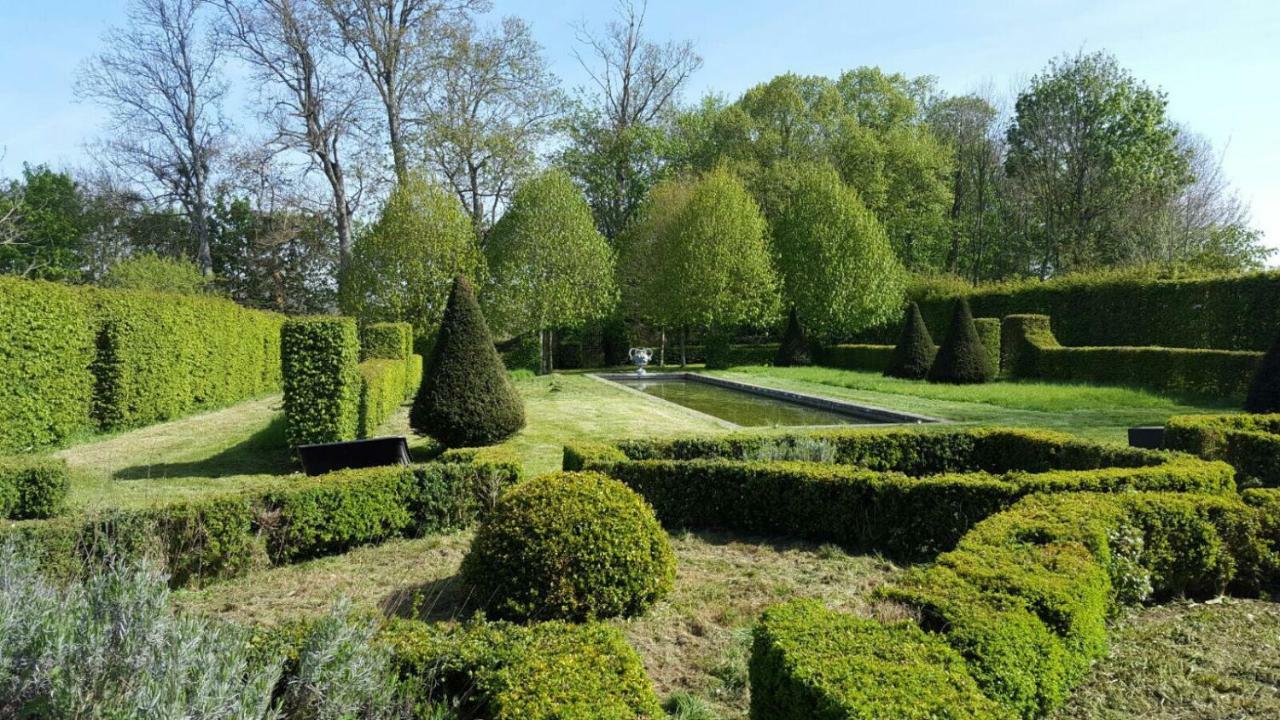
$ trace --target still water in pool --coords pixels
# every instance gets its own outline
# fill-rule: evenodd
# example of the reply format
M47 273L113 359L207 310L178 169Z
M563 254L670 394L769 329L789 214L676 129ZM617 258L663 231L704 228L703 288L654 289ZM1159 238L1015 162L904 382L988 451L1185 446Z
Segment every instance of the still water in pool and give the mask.
M682 379L664 380L627 380L622 383L637 390L742 426L782 426L860 424L870 424L876 421L841 413L815 408L785 400L758 395L750 392Z

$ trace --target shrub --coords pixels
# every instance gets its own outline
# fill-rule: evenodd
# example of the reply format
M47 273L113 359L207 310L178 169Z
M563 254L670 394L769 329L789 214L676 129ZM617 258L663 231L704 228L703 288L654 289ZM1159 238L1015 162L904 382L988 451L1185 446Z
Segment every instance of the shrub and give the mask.
M668 539L644 499L615 480L596 473L560 473L528 481L502 497L486 522L481 526L462 565L462 575L488 603L490 614L507 619L560 619L579 620L637 615L672 591L676 563Z
M817 349L814 356L815 364L826 367L882 372L890 365L895 346L891 345L841 344L842 345L827 346Z
M1275 342L1263 357L1249 386L1245 407L1246 412L1259 414L1272 413L1280 413L1280 336L1277 336Z
M406 362L402 359L372 359L359 364L358 369L361 381L359 405L357 437L366 438L374 436L380 428L403 403L406 391Z
M928 377L930 382L965 384L986 383L995 377L995 369L992 365L991 356L983 345L978 334L966 299L957 301L948 333L933 362Z
M411 425L416 431L431 436L447 447L494 444L514 434L525 425L523 402L512 384L492 342L486 322L476 302L470 282L459 276L454 282L442 324L410 415Z
M751 717L774 720L809 720L813 718L896 718L924 720L939 718L983 720L1011 717L1005 710L987 698L976 685L963 658L941 638L907 623L887 625L828 610L817 601L798 601L768 609L756 625L750 665Z
M363 327L360 334L361 350L361 361L377 358L386 359L404 359L411 355L413 350L412 326L408 323L398 322L372 323Z
M918 306L913 302L908 305L904 318L901 334L897 344L893 349L888 366L883 372L887 376L908 379L926 379L933 363L937 350L920 314Z
M789 312L787 322L779 348L773 361L774 365L779 367L804 366L811 364L809 346L802 327L799 322L794 306Z
M106 288L160 292L187 295L200 295L209 291L214 278L202 274L199 266L187 259L166 257L151 253L141 253L117 262L108 269L101 281L101 285Z
M0 518L24 519L31 518L47 518L58 514L64 506L70 485L69 473L65 461L48 457L18 456L8 458L0 457Z
M0 276L0 381L0 453L21 452L61 444L72 434L89 426L94 384L89 368L95 353L95 335L88 305L83 294L66 285Z
M1001 320L997 318L974 318L974 324L981 342L989 357L991 365L996 375L1000 375L1001 367Z
M361 380L357 367L358 347L355 321L350 318L328 317L307 317L288 319L281 331L282 358L284 381L284 406L287 438L293 446L355 439L359 428Z
M1049 327L1049 317L1016 315L1005 318L1002 332L1005 370L1015 377L1152 387L1161 391L1183 392L1220 397L1238 397L1244 394L1248 381L1259 362L1259 354L1250 352L1149 347L1062 347Z
M664 717L639 657L617 627L596 623L578 625L559 622L545 622L524 626L501 623L472 622L454 627L410 621L395 621L380 636L390 648L403 677L416 680L423 691L421 700L452 706L458 705L466 718L483 709L483 716L492 720L657 720Z
M1238 482L1242 485L1280 486L1280 415L1177 416L1167 420L1165 434L1166 447L1199 455L1206 458L1228 462L1236 469Z

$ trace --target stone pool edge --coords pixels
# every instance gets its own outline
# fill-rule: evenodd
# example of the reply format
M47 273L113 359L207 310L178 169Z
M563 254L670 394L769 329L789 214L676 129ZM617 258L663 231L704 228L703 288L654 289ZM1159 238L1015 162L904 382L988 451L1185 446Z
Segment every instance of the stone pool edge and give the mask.
M642 379L653 381L674 380L684 380L732 389L774 399L787 401L813 408L874 420L878 424L910 425L948 423L948 420L913 413L773 388L754 384L691 372L662 372L639 376L634 373L591 373L589 376L661 402L670 402L625 386L624 381ZM743 427L699 411L700 415L713 418L734 428ZM795 426L800 427L827 427L823 426Z

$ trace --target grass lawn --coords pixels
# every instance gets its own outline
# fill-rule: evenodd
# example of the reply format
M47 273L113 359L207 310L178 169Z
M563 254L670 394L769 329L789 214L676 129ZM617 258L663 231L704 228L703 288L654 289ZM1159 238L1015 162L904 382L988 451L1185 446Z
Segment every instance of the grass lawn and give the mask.
M641 618L615 621L641 655L660 697L680 696L711 708L723 720L746 718L748 705L747 670L751 626L766 606L796 597L821 598L833 607L862 614L891 613L893 608L870 605L869 593L898 570L894 565L874 557L849 555L835 547L713 533L683 533L671 537L677 558L677 579L674 594ZM356 606L375 611L440 620L464 618L475 612L466 588L456 573L470 541L470 532L359 548L347 554L269 570L200 590L178 593L177 603L186 609L245 621L273 623L291 617L324 613L339 596L349 597Z
M1210 604L1180 603L1150 608L1130 608L1114 621L1110 653L1073 694L1066 706L1053 715L1053 720L1115 720L1131 718L1158 720L1227 720L1280 717L1280 605L1269 601L1226 599Z

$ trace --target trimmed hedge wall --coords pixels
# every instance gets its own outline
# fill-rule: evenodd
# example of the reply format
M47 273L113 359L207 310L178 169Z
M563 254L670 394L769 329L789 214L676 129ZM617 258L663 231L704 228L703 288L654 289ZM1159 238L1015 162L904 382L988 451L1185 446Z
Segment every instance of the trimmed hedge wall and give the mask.
M1257 485L1272 487L1280 486L1280 414L1263 415L1177 416L1166 421L1165 443L1168 448L1192 453L1205 458L1226 461L1237 470L1237 480L1242 486Z
M131 428L222 406L280 388L279 330L283 316L246 309L224 299L69 286L0 276L0 453L28 452L61 444L77 433Z
M1059 338L1067 346L1149 346L1264 351L1272 344L1280 319L1280 270L1259 273L1193 280L1158 280L1082 277L991 286L964 291L976 316L1001 318L1017 314L1051 315ZM912 292L935 338L946 328L953 303L960 293L951 290L942 292ZM872 341L891 342L898 329L896 325L867 334Z
M738 366L761 366L773 364L779 350L779 344L735 345L708 342L705 347L705 363L708 369L720 369Z
M1233 472L1229 465L1172 454L1093 444L1056 433L998 429L979 429L947 432L873 432L845 430L782 436L741 435L712 438L565 447L565 470L599 470L620 479L647 499L666 527L711 527L798 537L859 550L876 550L907 558L926 558L952 546L974 523L1005 508L1022 497L1039 492L1162 490L1225 494L1234 492ZM754 461L740 459L816 442L832 448L836 462Z
M817 348L814 354L814 363L820 366L843 369L864 370L883 373L890 364L895 345L842 344Z
M1029 315L1012 315L1004 319L1002 352L1007 371L1016 377L1153 387L1163 391L1185 392L1222 397L1243 397L1261 359L1261 354L1254 352L1153 347L1062 347L1049 327L1049 317Z
M15 542L23 553L37 558L47 572L56 577L74 577L104 555L151 558L163 564L175 586L199 585L203 581L238 576L258 567L291 563L405 535L415 536L465 527L492 506L495 493L518 478L500 463L427 463L418 465L341 471L311 478L288 477L267 489L140 509L115 510L94 515L19 522L0 527L0 539Z
M361 362L373 359L402 359L405 365L405 399L411 399L420 384L423 372L423 357L413 352L413 329L409 323L374 323L364 327L361 332Z
M894 718L1035 718L1053 710L1107 648L1106 620L1115 604L1175 596L1209 597L1229 589L1256 593L1263 582L1274 581L1275 555L1261 512L1233 497L1162 493L1070 494L1032 496L976 525L951 552L941 555L934 564L910 570L904 579L880 591L882 597L908 605L921 617L920 629L907 623L885 626L840 615L807 602L771 609L757 630L751 663L752 717L797 717L859 718L879 716L871 709L892 708ZM929 677L934 685L922 693L919 681ZM973 694L971 680L986 698Z
M357 367L359 348L355 321L351 317L316 317L290 318L281 328L281 336L286 432L289 443L294 446L356 439L360 427L361 405L361 377Z
M1001 357L1001 318L974 318L974 324L981 342L997 375L1002 371Z
M460 705L465 717L483 717L493 720L656 720L665 717L639 657L617 627L600 623L574 624L550 621L527 626L473 621L458 627L404 620L391 623L379 637L389 648L402 676L424 689L421 700Z
M58 514L64 506L70 485L69 472L65 460L39 456L19 456L15 457L0 457L0 519L48 518Z
M366 438L374 436L378 430L404 402L408 383L406 376L407 364L404 359L371 359L359 364L358 369L361 378L357 437Z

